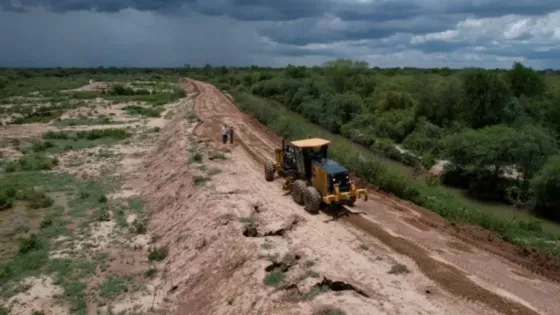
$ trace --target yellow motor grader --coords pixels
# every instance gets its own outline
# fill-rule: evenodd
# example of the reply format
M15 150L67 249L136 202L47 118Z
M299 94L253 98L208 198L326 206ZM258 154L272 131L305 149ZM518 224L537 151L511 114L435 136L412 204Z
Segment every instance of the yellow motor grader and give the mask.
M304 205L305 210L311 213L317 213L323 204L332 206L337 205L353 205L361 196L367 201L367 189L357 189L354 182L350 180L348 170L339 163L327 158L327 151L330 141L319 138L311 138L289 142L282 140L282 148L275 150L276 162L267 160L264 167L265 181L273 181L275 172L286 179L284 190L291 190L292 199L297 203Z

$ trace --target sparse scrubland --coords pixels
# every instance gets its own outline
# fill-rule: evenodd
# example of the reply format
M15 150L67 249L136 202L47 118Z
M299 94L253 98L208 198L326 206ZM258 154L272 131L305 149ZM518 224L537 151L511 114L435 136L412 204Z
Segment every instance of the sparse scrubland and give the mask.
M125 296L149 292L149 282L157 267L150 262L154 252L148 251L153 240L146 230L147 210L136 186L127 184L136 170L127 169L139 163L139 157L153 145L164 120L160 115L186 94L172 77L161 72L129 73L105 71L85 73L81 70L7 70L0 70L0 202L0 290L1 310L15 314L87 314L96 309L104 313L145 313L146 307L126 300ZM163 253L154 249L157 259L161 260ZM135 266L129 269L121 267L134 262Z

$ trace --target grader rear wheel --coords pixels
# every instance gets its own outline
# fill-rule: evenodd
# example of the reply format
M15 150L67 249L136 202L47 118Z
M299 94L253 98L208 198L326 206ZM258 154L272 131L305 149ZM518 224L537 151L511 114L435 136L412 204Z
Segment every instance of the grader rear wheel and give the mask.
M304 197L304 204L305 204L304 208L307 212L312 213L314 214L318 212L321 204L321 198L320 194L315 187L310 186L305 190Z
M274 174L276 170L276 168L273 162L269 160L267 160L264 167L265 176L265 180L271 182L269 181L273 181L274 177Z
M302 180L297 180L293 183L292 188L292 192L291 192L293 200L298 204L301 205L303 204L303 196L305 192L307 187L306 183Z

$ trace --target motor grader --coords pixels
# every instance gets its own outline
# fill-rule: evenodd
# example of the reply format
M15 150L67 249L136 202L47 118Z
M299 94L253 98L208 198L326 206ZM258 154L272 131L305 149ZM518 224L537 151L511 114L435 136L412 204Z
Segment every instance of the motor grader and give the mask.
M264 164L265 181L273 181L275 173L286 179L283 189L291 191L292 198L296 203L304 205L305 210L311 213L317 213L322 205L334 206L339 205L353 205L361 196L367 201L367 189L357 189L354 182L350 180L348 170L339 163L327 158L327 151L330 141L319 138L311 138L289 142L282 140L282 148L275 150L275 162L269 160Z

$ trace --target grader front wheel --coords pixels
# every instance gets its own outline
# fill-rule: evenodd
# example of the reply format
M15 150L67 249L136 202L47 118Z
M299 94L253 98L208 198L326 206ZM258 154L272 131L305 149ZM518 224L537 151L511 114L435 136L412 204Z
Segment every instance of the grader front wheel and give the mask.
M297 203L297 204L302 205L304 202L303 198L307 187L306 183L302 180L297 180L293 183L291 192L293 200Z
M273 162L269 160L267 160L264 167L265 179L267 181L273 181L274 177L274 174L276 170L276 168Z
M306 188L306 190L304 194L304 204L305 204L304 208L307 212L312 213L314 214L318 212L321 204L321 198L320 194L315 187L310 186Z

